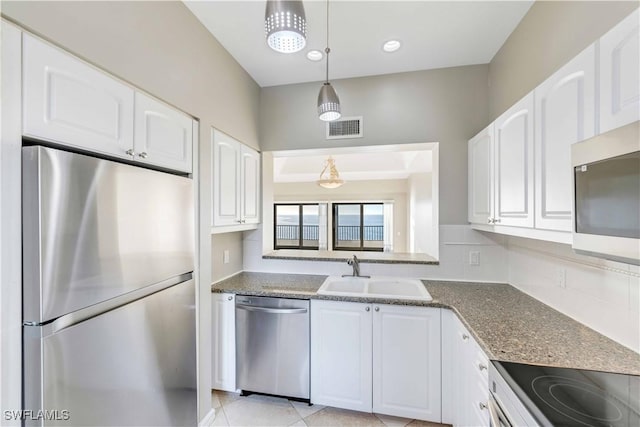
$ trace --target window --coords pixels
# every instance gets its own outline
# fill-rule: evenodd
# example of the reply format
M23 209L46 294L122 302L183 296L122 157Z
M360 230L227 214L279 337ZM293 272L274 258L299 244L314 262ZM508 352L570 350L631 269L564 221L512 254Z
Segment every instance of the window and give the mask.
M295 204L274 204L274 249L304 249L317 250L321 239L319 223L320 213L320 204L308 204L299 203Z
M342 250L383 251L384 247L385 226L384 215L384 203L333 203L333 250Z

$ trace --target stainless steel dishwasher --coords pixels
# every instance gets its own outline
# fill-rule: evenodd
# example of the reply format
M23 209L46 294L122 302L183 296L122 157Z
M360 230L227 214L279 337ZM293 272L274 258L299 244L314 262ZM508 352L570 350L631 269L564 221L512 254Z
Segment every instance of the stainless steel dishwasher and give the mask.
M237 387L245 394L258 393L290 397L308 402L310 394L310 331L309 300L303 300L266 297L244 296L236 297L236 351Z

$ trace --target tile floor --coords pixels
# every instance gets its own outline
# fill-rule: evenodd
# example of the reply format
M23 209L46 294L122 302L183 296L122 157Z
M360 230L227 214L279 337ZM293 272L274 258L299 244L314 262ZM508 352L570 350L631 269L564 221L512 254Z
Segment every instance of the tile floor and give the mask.
M243 398L239 394L217 391L212 392L212 404L216 411L216 416L213 426L232 426L236 427L255 426L316 426L320 427L349 426L366 427L370 426L387 427L442 427L446 425L383 415L372 414L316 405L309 406L305 403L296 402L285 399L266 396L252 395Z

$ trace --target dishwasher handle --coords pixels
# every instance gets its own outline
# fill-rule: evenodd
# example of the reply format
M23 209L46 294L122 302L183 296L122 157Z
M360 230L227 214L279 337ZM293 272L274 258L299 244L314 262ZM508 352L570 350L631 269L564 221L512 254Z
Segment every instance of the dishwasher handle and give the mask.
M305 308L274 308L262 307L250 305L240 304L236 304L236 308L248 311L265 313L272 314L300 314L307 313L308 310Z

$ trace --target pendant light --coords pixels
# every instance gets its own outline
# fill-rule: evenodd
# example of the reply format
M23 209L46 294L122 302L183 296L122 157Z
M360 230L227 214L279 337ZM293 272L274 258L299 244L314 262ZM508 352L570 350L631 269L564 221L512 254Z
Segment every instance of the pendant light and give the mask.
M344 181L339 177L339 173L336 168L334 159L330 156L329 156L321 173L317 184L322 187L329 189L334 189L339 187L343 185Z
M329 0L327 0L326 14L327 22L327 29L326 34L327 38L327 42L325 50L326 56L326 78L324 83L320 90L318 97L317 106L319 119L325 121L331 121L336 120L341 117L340 101L335 91L329 81L329 55L330 51L329 44Z
M267 44L274 50L281 53L293 53L302 50L306 44L306 17L302 0L267 0L265 14L265 29Z

